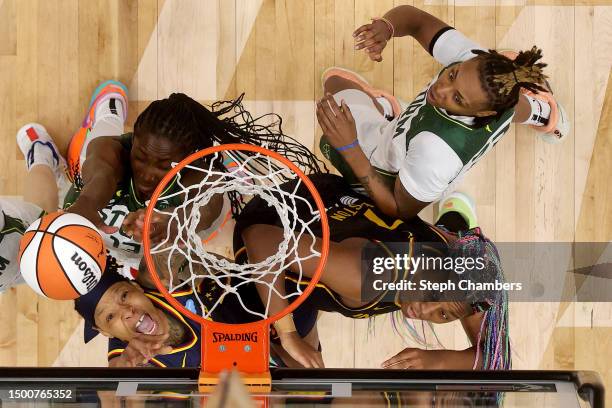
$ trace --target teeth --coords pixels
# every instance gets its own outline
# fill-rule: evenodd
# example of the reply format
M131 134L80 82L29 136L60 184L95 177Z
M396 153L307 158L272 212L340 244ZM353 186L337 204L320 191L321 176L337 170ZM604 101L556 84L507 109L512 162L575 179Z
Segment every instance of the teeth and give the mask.
M142 322L144 318L145 315L143 314L140 318L135 327L137 330L138 328Z
M157 324L154 322L152 327L148 334L149 335L150 335L155 331Z

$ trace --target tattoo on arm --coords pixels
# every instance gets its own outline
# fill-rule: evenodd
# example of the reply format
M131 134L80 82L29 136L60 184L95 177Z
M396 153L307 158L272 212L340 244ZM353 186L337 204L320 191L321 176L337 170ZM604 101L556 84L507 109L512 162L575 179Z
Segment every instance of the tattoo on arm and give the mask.
M369 196L372 196L372 189L370 185L370 176L368 175L365 176L357 178L364 188L366 192Z
M393 190L394 180L389 178L385 177L379 173L372 167L368 175L362 177L358 177L359 182L363 185L364 189L370 194L372 190L371 184L376 183L382 183L392 194Z
M396 212L398 211L398 207L395 199L393 190L394 182L392 179L385 177L379 173L372 167L369 173L370 174L357 178L362 185L369 196L374 200L373 191L373 185L378 183L383 185L384 187L390 195L391 200L393 200L393 206Z

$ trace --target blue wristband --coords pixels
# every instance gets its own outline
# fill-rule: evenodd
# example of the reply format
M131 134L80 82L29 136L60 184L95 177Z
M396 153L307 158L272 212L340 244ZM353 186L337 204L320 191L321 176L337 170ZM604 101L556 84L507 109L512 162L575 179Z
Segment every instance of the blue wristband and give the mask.
M341 152L360 145L358 139L354 139L356 140L350 144L336 148L337 151Z

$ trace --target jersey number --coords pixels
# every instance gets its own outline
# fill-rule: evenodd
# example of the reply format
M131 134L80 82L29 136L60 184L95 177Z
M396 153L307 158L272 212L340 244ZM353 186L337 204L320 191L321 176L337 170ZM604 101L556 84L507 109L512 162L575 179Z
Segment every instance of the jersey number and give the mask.
M0 257L0 271L4 271L6 268L10 263L10 261L1 256ZM0 274L1 276L1 272Z

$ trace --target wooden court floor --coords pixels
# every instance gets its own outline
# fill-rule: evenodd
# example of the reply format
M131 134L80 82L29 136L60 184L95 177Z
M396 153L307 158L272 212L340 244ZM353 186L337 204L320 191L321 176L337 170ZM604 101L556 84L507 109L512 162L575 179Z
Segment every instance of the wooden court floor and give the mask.
M358 71L377 86L392 90L401 98L409 101L441 68L411 39L396 39L383 54L384 62L375 64L353 49L352 29L398 4L411 4L424 9L450 23L487 47L522 49L536 44L543 49L554 91L572 117L573 133L563 145L546 145L530 129L515 127L471 172L460 188L475 197L482 229L496 241L555 242L610 242L612 235L612 169L612 0L105 0L0 0L0 195L20 196L25 165L13 139L18 127L33 120L44 124L63 149L80 122L92 91L100 81L112 78L125 82L130 88L129 127L148 102L180 90L203 102L232 98L245 91L248 108L254 113L276 112L283 116L284 130L314 149L320 133L314 115L314 101L322 96L319 78L324 69L335 64ZM523 303L510 306L515 368L595 369L602 373L612 390L612 303ZM27 288L16 288L0 296L0 366L104 365L106 344L100 339L85 347L82 343L81 326L70 302L54 302L40 298ZM351 320L324 314L319 325L327 366L374 367L406 346L403 339L392 333L387 317L372 322ZM450 325L436 329L444 345L451 348L467 345L459 325ZM421 214L430 221L436 213L431 206Z

